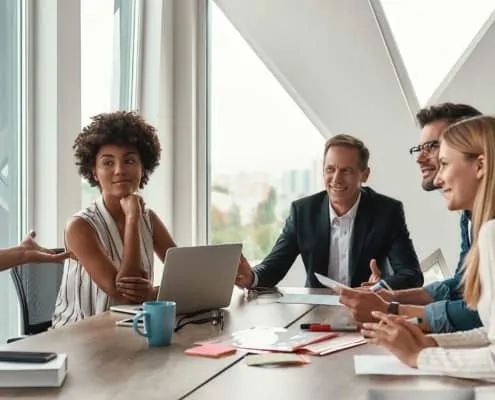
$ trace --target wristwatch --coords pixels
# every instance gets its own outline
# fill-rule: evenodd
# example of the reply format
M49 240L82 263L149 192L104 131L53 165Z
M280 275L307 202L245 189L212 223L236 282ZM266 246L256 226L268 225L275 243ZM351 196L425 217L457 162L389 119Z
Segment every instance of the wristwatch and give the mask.
M388 314L392 314L397 315L399 314L399 307L400 303L395 301L391 301L388 306L387 311Z

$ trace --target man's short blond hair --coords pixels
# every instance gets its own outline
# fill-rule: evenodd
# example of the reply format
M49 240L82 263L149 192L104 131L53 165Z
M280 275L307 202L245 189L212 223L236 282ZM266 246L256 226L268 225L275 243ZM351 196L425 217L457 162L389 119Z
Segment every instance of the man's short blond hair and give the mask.
M369 150L361 140L353 136L346 134L339 134L328 139L325 144L324 153L323 157L325 158L330 148L338 146L342 147L353 148L358 151L359 159L359 168L363 171L368 168L369 158L370 157Z

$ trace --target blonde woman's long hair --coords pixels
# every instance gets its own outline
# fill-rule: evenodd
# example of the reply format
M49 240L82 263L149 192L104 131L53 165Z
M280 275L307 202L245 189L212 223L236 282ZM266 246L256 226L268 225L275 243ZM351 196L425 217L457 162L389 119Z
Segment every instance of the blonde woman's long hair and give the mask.
M464 286L464 298L469 308L476 309L481 293L481 282L479 272L479 263L480 257L478 245L478 236L483 223L495 217L495 117L489 116L479 116L461 121L448 127L441 138L449 147L462 153L469 159L476 159L479 155L484 155L484 174L478 187L472 212L472 222L473 242L464 262L464 273L462 282Z

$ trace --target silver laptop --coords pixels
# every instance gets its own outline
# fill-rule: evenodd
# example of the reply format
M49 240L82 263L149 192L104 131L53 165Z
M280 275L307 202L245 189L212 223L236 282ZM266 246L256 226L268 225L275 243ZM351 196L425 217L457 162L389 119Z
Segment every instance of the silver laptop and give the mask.
M242 248L242 243L170 248L166 253L162 278L158 294L157 300L176 301L176 314L185 314L203 310L217 309L226 307L230 304ZM111 306L112 311L134 314L140 311L140 307L136 305Z

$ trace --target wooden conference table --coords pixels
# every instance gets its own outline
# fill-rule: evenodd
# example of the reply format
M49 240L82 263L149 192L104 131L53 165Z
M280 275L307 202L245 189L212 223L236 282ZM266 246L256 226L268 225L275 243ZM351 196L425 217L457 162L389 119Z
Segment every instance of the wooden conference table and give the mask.
M266 368L248 367L242 360L244 353L240 352L224 358L214 359L186 356L183 351L192 346L195 341L248 328L254 325L264 325L289 327L297 322L328 321L347 317L345 308L296 304L280 304L273 298L249 298L236 288L230 307L225 312L224 329L208 324L186 326L174 336L171 347L149 349L143 338L135 334L131 328L117 327L115 322L123 318L122 314L108 312L73 325L51 331L2 346L3 350L18 350L51 351L68 354L69 372L65 382L61 388L30 388L0 389L0 398L115 399L139 398L152 399L272 399L276 398L293 399L365 399L368 388L417 388L462 387L479 385L479 382L441 377L397 377L355 376L353 364L353 354L384 353L382 349L370 344L323 357L311 357L312 363L301 367L277 368ZM308 289L287 289L283 292L307 293ZM328 293L323 289L310 289L310 293Z

